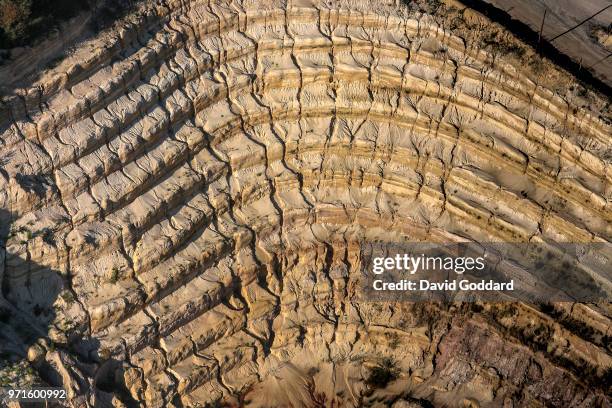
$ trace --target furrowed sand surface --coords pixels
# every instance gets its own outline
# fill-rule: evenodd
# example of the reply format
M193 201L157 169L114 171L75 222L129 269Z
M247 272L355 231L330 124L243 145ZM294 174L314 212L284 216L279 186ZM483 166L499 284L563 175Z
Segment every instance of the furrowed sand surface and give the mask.
M544 308L520 304L362 303L356 294L361 242L536 242L554 246L554 242L608 243L611 236L611 123L608 98L588 89L485 18L459 6L370 1L247 1L152 1L108 32L102 33L28 87L5 99L0 116L0 219L6 244L1 250L2 306L0 345L5 360L2 381L44 382L67 388L73 406L203 406L221 401L232 406L361 406L610 407L610 304L558 304ZM374 387L368 377L375 367L386 368L398 377L386 387Z

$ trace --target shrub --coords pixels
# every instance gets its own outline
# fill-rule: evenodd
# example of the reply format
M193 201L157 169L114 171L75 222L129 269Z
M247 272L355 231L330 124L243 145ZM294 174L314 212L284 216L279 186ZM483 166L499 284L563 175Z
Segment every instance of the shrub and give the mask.
M26 35L28 27L28 21L31 14L32 6L32 0L0 0L0 27L6 39L11 42L15 42Z
M36 39L45 35L62 21L77 15L80 11L90 9L90 0L0 0L0 48L12 48L18 46L30 45Z
M396 363L392 359L387 357L382 360L378 365L370 369L369 377L365 381L366 385L371 388L384 388L391 382L398 378L399 372Z
M119 280L120 276L120 272L118 268L117 267L113 267L110 276L108 280L108 282L113 284L117 282Z

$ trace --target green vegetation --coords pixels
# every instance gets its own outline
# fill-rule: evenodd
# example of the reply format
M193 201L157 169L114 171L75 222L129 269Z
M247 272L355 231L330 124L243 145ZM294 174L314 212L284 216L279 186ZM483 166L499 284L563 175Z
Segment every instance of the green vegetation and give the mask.
M4 45L9 41L16 43L20 38L24 38L28 30L29 20L31 14L32 2L31 0L0 0L0 28L2 31L2 40L3 48L9 48Z
M65 21L77 15L81 12L88 10L94 13L92 20L93 28L98 29L106 27L110 23L130 10L135 1L131 0L0 0L0 49L7 49L20 46L32 45L38 39L45 36L51 31L58 28L61 22Z
M0 0L0 48L10 48L30 44L33 39L54 28L62 21L74 16L85 9L89 9L90 5L88 1L76 0Z
M116 283L119 279L120 275L120 271L119 268L115 267L112 268L111 274L108 281L110 282L108 283Z
M560 324L568 330L587 341L591 342L612 351L612 343L609 338L611 337L589 325L585 322L577 319L572 316L568 315L565 311L556 309L552 304L540 304L540 310L552 317Z
M50 245L55 246L55 242L52 230L48 228L44 228L39 231L31 231L28 227L24 226L18 227L12 227L8 234L8 238L18 237L21 244L26 244L33 239L40 236L46 244ZM30 225L32 224L28 223Z
M385 388L389 383L397 379L399 374L399 370L395 361L390 358L386 357L377 365L370 369L368 377L365 381L365 384L371 389L381 388Z
M527 51L525 47L519 43L510 36L504 33L504 31L497 29L499 30L493 30L486 32L482 39L485 47L491 49L495 54L512 55L522 60L525 56Z
M386 333L386 336L388 340L389 347L394 350L398 348L401 344L401 340L398 334L394 332L390 333Z
M66 304L70 305L70 304L74 303L75 299L73 294L69 291L67 290L61 294L61 298L63 299Z
M412 10L417 11L433 14L443 5L442 1L438 0L406 0L402 1Z
M18 363L12 364L4 361L0 366L0 387L6 388L7 387L14 387L18 384L21 384L29 379L34 379L36 374L32 367L27 363L22 361Z

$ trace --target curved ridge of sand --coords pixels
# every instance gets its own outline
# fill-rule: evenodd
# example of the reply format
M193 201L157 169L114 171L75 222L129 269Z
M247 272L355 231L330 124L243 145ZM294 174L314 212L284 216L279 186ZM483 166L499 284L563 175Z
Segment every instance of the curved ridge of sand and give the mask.
M0 202L8 236L2 255L3 303L46 335L29 348L28 357L45 380L62 382L76 405L138 403L153 407L246 400L259 407L273 397L277 406L358 406L382 399L409 398L454 406L534 403L561 406L609 406L604 380L612 363L609 347L610 305L559 305L546 313L525 305L375 304L355 300L354 283L361 263L359 246L363 241L406 242L508 241L513 242L609 242L611 234L610 118L604 112L606 101L549 64L521 67L518 56L477 48L464 29L446 24L460 17L472 24L484 24L482 18L451 8L443 20L401 5L366 2L174 2L152 5L115 33L105 33L84 61L77 52L39 82L6 101L0 122ZM401 367L401 377L387 389L368 393L363 379L382 356L391 356ZM12 333L15 323L1 323L17 346L24 334ZM526 48L497 30L501 44Z

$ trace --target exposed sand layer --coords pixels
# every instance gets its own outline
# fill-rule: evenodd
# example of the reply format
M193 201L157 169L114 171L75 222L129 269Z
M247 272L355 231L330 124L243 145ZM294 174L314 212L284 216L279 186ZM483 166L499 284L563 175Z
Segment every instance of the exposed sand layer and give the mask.
M402 242L411 241L609 242L612 235L612 178L609 103L545 61L529 65L532 51L476 14L451 9L437 18L418 8L377 2L245 1L170 1L148 8L113 32L104 34L75 55L5 104L0 123L0 218L8 241L0 254L4 318L0 319L0 348L7 360L27 357L44 381L67 388L74 406L202 406L220 401L251 406L371 406L415 407L420 406L610 406L610 305L561 304L541 309L521 304L481 304L469 305L368 303L356 301L354 279L361 265L359 246L364 241ZM384 356L396 362L399 377L385 388L373 389L363 381ZM481 40L488 35L516 54L485 47Z

